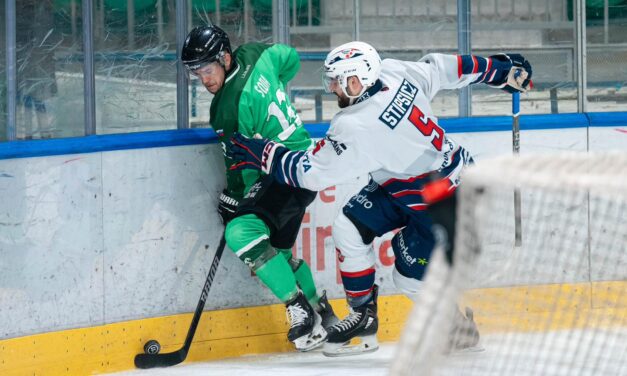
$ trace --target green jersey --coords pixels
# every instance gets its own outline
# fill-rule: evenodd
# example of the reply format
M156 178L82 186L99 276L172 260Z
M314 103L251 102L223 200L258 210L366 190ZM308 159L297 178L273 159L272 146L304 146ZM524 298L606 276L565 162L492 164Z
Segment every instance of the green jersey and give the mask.
M210 109L210 123L218 135L223 149L235 131L249 137L258 135L281 143L291 150L305 150L311 146L312 142L286 92L287 83L295 76L301 66L296 50L286 45L274 44L249 43L241 46L233 52L234 66L225 78L224 86L217 92L212 101ZM240 200L248 189L257 179L260 173L256 170L230 171L229 167L234 163L232 159L225 157L227 176L227 189L231 197Z

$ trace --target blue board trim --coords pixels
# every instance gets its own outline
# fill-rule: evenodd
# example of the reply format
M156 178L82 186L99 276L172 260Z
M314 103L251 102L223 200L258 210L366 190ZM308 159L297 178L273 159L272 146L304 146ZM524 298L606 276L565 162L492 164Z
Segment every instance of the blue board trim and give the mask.
M213 129L186 129L184 130L170 130L130 133L126 134L100 135L59 139L0 142L0 159L22 158L33 157L98 152L120 150L163 147L189 145L215 143L218 139Z
M480 132L507 131L512 129L512 117L508 116L497 116L493 117L452 118L439 120L439 124L445 129L447 133L465 133ZM544 115L532 115L520 116L520 130L526 130L558 129L571 128L583 128L591 126L586 114L572 113L574 114ZM627 125L627 113L623 114L623 124Z
M596 112L592 113L586 113L591 127L623 127L627 126L627 112Z
M121 150L178 146L216 143L218 139L214 131L205 127L196 129L170 130L92 136L58 139L0 142L0 159L22 158ZM564 129L571 128L602 127L627 127L627 112L597 112L587 113L532 115L525 115L520 117L520 130ZM496 116L494 117L480 117L440 119L440 125L449 133L464 133L506 131L512 130L512 116ZM322 138L326 133L329 123L313 123L305 125L313 138Z

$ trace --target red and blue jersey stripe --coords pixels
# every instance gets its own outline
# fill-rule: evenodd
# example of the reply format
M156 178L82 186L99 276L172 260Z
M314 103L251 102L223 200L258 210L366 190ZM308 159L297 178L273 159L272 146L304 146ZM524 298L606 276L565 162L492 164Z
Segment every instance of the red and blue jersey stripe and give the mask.
M348 272L342 271L340 272L344 288L348 297L354 297L352 298L368 295L373 289L375 281L375 268L372 267L364 270L353 272Z
M483 82L488 83L501 83L506 77L512 65L502 61L496 60L490 57L486 58L473 55L457 55L458 74L458 78L460 78L464 75L481 73L472 83L474 84Z
M306 151L290 151L283 154L279 162L273 172L273 174L277 180L291 186L296 187L301 187L300 183L298 179L297 173L298 163L303 157L306 153Z

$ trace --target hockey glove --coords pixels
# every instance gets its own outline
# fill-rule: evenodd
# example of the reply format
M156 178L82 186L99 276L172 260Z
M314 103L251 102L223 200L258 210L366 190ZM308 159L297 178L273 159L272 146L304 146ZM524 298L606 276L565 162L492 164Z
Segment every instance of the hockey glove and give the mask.
M235 213L238 205L239 204L237 200L233 198L228 195L228 191L225 189L220 195L218 205L218 212L222 220L222 223L225 225L231 220L235 217Z
M288 149L281 144L271 141L266 138L249 138L239 133L235 133L231 139L227 152L229 156L237 162L230 167L231 170L252 169L256 169L268 174L272 173L276 162Z
M502 71L507 72L507 74L503 73L500 79L487 84L501 89L510 93L521 92L523 93L532 88L533 84L531 80L532 76L532 68L530 63L520 54L498 54L490 56L493 62L493 68Z

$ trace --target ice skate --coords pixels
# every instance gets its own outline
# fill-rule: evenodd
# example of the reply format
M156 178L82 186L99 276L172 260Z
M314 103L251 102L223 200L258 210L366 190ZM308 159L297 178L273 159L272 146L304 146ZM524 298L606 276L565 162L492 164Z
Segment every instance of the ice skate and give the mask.
M324 290L319 300L318 306L316 311L321 317L322 321L321 326L327 330L332 326L340 322L339 318L335 314L332 307L329 303L326 294Z
M354 355L376 351L379 347L376 335L378 329L377 306L376 302L378 289L376 284L373 291L373 297L372 301L359 307L349 307L350 312L348 316L338 323L328 329L328 339L323 348L323 355L331 357Z
M321 345L327 339L327 333L321 324L322 320L321 316L313 309L300 291L296 297L286 304L286 312L288 320L290 323L290 328L288 332L288 338L295 346L298 351L307 352Z

